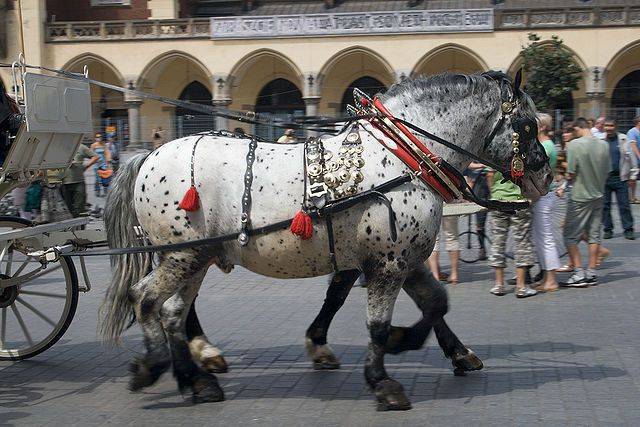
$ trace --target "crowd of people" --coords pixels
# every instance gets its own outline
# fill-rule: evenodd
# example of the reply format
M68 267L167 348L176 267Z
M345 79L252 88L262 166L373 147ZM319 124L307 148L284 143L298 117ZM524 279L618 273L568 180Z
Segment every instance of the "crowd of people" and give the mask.
M547 194L528 207L512 213L492 212L489 229L491 238L489 264L494 270L495 277L490 292L500 297L508 293L507 281L515 284L515 295L519 298L526 298L542 292L553 292L562 287L586 287L598 284L596 269L611 252L602 245L602 239L613 238L614 224L611 213L612 199L615 193L624 239L635 240L634 222L630 204L638 202L635 191L638 170L640 135L640 117L635 118L634 125L626 134L618 132L616 119L601 117L594 121L580 118L563 126L562 138L557 144L553 142L553 127L551 116L538 114L538 139L544 148L555 176ZM472 163L465 174L470 185L480 196L487 195L490 199L513 202L525 201L518 186L503 179L500 173L488 170L481 164ZM451 259L451 271L448 275L441 272L438 262L439 241L428 263L435 277L453 284L458 283L458 265L459 253L457 217L444 217L442 227L446 247ZM555 219L559 199L566 199L566 210L561 231L570 262L561 266ZM507 239L510 233L514 242L515 280L505 281ZM475 231L483 243L486 232L486 213L477 214ZM588 246L588 259L585 267L578 246L583 240ZM538 262L541 271L535 278L531 278L530 269ZM572 273L566 281L560 282L556 273ZM480 258L486 258L482 246Z

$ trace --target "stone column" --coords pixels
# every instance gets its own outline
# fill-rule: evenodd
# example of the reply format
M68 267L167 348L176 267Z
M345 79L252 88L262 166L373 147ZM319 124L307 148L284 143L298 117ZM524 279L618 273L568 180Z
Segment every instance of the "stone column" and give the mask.
M604 72L605 67L594 66L587 69L584 74L585 89L589 102L590 115L594 118L605 115L606 113L605 96L606 88Z
M143 102L143 100L133 95L125 93L125 104L128 110L129 130L129 146L143 146L144 139L141 133L141 125L140 108ZM131 84L129 88L133 88Z
M45 0L22 0L22 10L24 37L24 44L26 63L33 65L43 65L43 60L45 56L45 23L47 14L46 11L46 4ZM20 30L18 21L16 28L16 32L13 36L17 42L17 50L21 52L20 39ZM17 8L17 1L15 4Z
M232 102L231 99L212 99L212 105L215 106L218 111L225 112L227 111L229 106ZM216 116L216 130L225 130L234 131L231 128L231 124L229 120L224 117Z
M321 97L319 96L309 96L303 98L305 105L305 116L318 116L319 113L318 108ZM311 132L316 133L316 132L307 128L304 133L305 138L309 137Z

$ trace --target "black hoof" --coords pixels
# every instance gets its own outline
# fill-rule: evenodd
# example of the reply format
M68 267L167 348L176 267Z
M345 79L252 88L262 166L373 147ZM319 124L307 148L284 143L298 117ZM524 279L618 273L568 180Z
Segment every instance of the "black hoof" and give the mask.
M210 357L205 359L201 361L202 367L206 371L212 373L227 373L229 369L226 361L223 356L219 355L219 356Z
M313 360L313 370L335 370L340 368L340 361L333 355L324 355Z
M129 370L132 375L129 381L128 388L131 391L138 391L146 387L153 385L160 377L163 373L167 371L170 365L169 361L157 363L153 365L150 365L142 359L136 358L130 363Z
M452 357L452 363L454 367L454 374L459 375L464 372L480 370L483 368L483 362L476 356L474 352L469 349L466 349L466 353L458 352L454 353Z
M427 339L416 336L414 327L401 327L391 326L389 336L385 348L385 352L388 354L398 354L407 351L421 349Z
M193 391L192 400L193 404L224 401L224 393L217 380L213 375L203 374L194 380L193 385Z
M374 394L377 400L377 411L402 410L408 410L412 408L411 404L404 392L402 385L396 381L391 379L384 379L376 384L374 388Z

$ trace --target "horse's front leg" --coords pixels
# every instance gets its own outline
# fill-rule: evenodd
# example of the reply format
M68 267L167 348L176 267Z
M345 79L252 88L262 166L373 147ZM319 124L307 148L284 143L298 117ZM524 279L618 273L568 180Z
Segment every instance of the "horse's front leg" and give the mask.
M481 360L469 349L463 344L447 325L443 317L448 310L448 297L445 287L433 277L430 271L422 265L412 272L404 283L403 288L416 304L423 314L421 320L411 327L392 327L387 347L387 353L396 354L409 350L416 350L422 348L432 328L446 357L450 358L454 367L454 373L459 374L463 372L482 369L483 365Z
M224 373L228 371L228 365L220 350L211 343L203 331L196 312L195 303L195 298L190 307L186 322L186 329L187 339L189 343L189 347L192 357L199 362L206 371L213 373Z
M206 273L206 267L191 274L187 274L180 290L164 303L160 315L163 327L169 341L173 364L173 370L181 393L187 388L192 388L192 399L194 403L224 401L224 394L215 376L200 368L194 361L191 355L186 330L186 320L189 310Z
M338 359L334 354L332 349L327 343L327 333L332 320L344 303L354 283L361 273L359 270L345 270L334 274L330 282L322 308L314 320L306 331L306 346L309 357L312 361L314 370L324 370L339 369L340 363Z
M407 265L403 258L386 258L369 271L365 270L367 281L367 324L370 335L370 340L365 365L365 379L372 389L377 400L379 410L404 410L411 409L411 404L404 392L402 385L389 377L384 366L384 359L385 349L389 336L391 320L394 306L400 289L406 277L407 271Z

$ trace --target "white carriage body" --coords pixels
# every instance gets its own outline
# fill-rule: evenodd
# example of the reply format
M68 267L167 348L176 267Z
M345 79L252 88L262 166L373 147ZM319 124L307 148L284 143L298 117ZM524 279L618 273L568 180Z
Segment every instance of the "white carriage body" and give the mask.
M0 172L3 181L10 177L13 181L28 181L40 171L68 168L71 164L75 153L85 134L90 134L93 130L90 87L88 82L78 79L31 73L25 73L23 77L25 100L25 121L13 142Z

